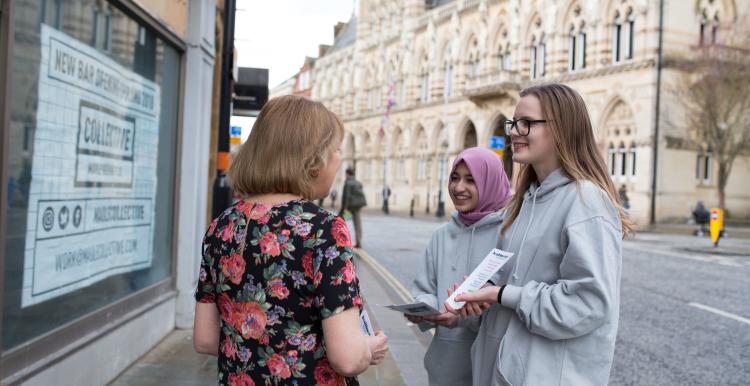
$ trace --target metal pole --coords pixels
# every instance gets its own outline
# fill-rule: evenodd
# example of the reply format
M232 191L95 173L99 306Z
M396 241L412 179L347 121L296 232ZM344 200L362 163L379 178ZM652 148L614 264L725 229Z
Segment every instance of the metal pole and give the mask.
M234 49L235 11L235 0L226 0L223 18L224 27L223 34L221 80L220 103L217 150L217 172L213 187L212 214L214 218L232 204L232 194L226 178L226 172L229 166L230 159L229 128L232 106L232 76Z
M443 196L444 174L445 164L445 154L442 154L440 160L440 183L438 195L438 204L436 212L436 217L440 218L444 217L445 213L444 203Z
M660 128L660 105L661 83L661 75L663 64L663 39L664 17L664 0L660 0L659 28L658 37L658 47L657 70L655 108L654 131L653 156L652 174L650 216L650 224L653 225L656 223L656 215L657 183L658 159Z

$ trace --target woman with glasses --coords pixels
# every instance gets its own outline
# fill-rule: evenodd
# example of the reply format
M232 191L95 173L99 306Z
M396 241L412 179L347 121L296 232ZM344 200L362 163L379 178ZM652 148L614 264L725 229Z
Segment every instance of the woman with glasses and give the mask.
M621 239L634 229L618 200L617 192L607 173L604 161L596 145L590 119L583 98L572 89L562 84L544 84L530 87L522 91L512 121L505 122L505 129L512 141L514 161L521 164L516 193L509 205L498 247L515 255L485 287L473 293L457 296L456 301L467 301L466 305L456 312L463 316L477 315L485 311L479 333L472 348L473 385L607 385L612 362L618 325L621 266Z

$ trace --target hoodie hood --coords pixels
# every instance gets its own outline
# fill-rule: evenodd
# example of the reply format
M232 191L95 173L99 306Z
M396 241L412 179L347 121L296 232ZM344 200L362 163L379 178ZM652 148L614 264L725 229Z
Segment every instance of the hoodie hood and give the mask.
M573 180L565 174L562 168L558 168L545 178L541 185L537 182L532 182L528 190L524 194L524 200L532 199L535 194L537 202L545 201L545 198L549 197L551 192L558 188L573 182Z
M466 226L459 216L459 212L453 212L451 216L451 231L458 232L462 230L469 229L478 229L490 226L497 226L501 225L503 220L505 216L505 210L501 208L501 210L487 214L482 218L470 226Z

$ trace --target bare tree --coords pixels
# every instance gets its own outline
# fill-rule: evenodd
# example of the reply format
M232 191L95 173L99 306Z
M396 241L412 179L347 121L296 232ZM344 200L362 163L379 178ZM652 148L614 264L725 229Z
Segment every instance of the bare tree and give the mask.
M684 71L684 78L679 87L678 94L686 112L685 118L692 138L699 145L710 149L718 168L717 185L720 207L726 210L725 199L725 189L735 161L738 155L747 155L750 151L750 33L746 16L734 22L722 42L701 46L693 58L680 60L676 65Z

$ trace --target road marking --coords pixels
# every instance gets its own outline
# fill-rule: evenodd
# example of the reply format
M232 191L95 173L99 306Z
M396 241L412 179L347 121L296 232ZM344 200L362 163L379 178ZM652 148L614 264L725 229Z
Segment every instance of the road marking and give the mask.
M725 317L731 319L747 324L750 324L750 319L734 314L724 311L708 306L698 303L691 302L687 305L697 308Z
M746 264L742 264L731 258L723 256L712 254L697 255L693 253L685 252L678 252L666 250L661 250L650 247L631 244L623 244L623 250L627 250L645 253L650 253L677 258L687 259L704 262L715 263L722 265L736 267L746 267Z
M400 296L403 303L411 303L414 299L410 292L381 264L365 251L361 249L355 249L355 251L368 265L379 273L383 279L387 281L394 289L398 296ZM407 321L406 324L409 328L417 325ZM429 332L433 337L435 334L435 329L430 329Z
M388 270L365 251L360 248L355 250L360 257L369 265L379 273L383 279L387 281L401 298L405 304L414 300L410 293Z

